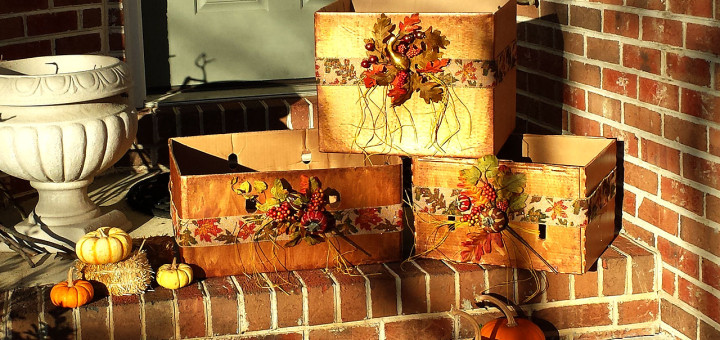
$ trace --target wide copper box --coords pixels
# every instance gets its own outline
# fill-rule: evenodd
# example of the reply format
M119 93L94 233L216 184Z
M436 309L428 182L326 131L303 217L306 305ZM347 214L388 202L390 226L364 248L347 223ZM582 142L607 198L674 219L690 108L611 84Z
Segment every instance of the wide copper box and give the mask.
M320 151L337 152L471 158L497 153L515 126L516 64L516 2L511 0L462 1L398 0L388 1L366 0L338 0L315 13L315 55L319 113Z
M401 232L403 227L402 204L402 161L396 156L369 157L355 154L319 153L317 129L255 132L175 138L169 140L170 153L172 220L176 239L184 261L194 267L197 276L219 276L236 274L321 268L398 260L401 256ZM272 197L278 197L273 184L279 180L292 190L298 190L312 177L317 178L326 193L332 192L335 201L326 208L336 225L354 226L354 231L337 234L325 234L325 241L312 245L304 240L288 247L288 235L271 240L256 237L264 213L257 207ZM237 155L237 166L233 169L228 159L231 154ZM262 192L257 182L269 186Z
M522 162L500 160L499 164L507 167L513 173L524 174L526 181L524 192L527 196L521 211L508 216L509 226L559 272L580 274L586 272L596 261L615 237L616 143L614 139L574 136L545 136L528 134L522 136ZM415 210L415 226L416 250L426 257L462 261L463 243L468 240L469 227L452 229L442 225L445 221L461 219L461 214L457 209L461 190L459 180L460 171L472 167L474 160L420 158L413 161L413 194ZM551 269L508 231L503 231L504 251L493 251L483 255L478 263L541 270Z

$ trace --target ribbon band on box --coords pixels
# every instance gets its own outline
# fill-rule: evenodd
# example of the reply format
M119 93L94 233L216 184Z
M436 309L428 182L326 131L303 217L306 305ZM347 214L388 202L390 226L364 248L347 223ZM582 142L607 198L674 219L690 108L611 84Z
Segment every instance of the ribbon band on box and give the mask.
M587 198L579 199L572 199L530 195L527 200L523 210L507 217L512 221L574 227L582 227L588 224L616 194L616 171L614 170L607 175ZM441 215L461 215L457 202L462 189L455 188L423 187L413 187L413 199L416 211Z
M253 236L260 227L259 221L263 218L263 214L250 214L252 215L232 216L197 219L179 219L173 221L176 240L181 247L197 247L247 243L264 240L254 240ZM364 234L374 234L401 231L403 226L403 212L401 203L387 206L348 209L329 212L337 223L348 223L354 225L358 231L345 236ZM289 240L289 236L284 235L277 237L277 241ZM174 206L170 208L175 210L172 215L177 217L177 212Z
M495 60L457 59L451 59L448 65L444 68L443 79L448 86L478 88L486 88L493 87L502 82L505 74L517 65L517 50L516 41L514 41L497 55ZM315 62L316 80L319 85L362 85L363 83L360 77L364 69L361 65L364 58L317 58Z

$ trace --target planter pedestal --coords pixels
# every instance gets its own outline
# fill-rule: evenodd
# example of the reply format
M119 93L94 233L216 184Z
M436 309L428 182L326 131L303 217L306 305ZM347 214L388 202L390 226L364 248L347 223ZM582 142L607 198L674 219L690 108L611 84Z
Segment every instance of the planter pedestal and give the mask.
M15 226L17 231L38 238L70 246L88 231L104 226L131 228L127 219L119 210L103 214L87 195L87 188L95 176L113 165L131 146L137 130L137 114L127 103L127 99L123 94L129 89L128 68L124 63L112 57L84 55L72 55L34 58L0 62L0 150L0 171L29 181L38 192L38 202L28 219ZM3 243L0 251L9 250Z

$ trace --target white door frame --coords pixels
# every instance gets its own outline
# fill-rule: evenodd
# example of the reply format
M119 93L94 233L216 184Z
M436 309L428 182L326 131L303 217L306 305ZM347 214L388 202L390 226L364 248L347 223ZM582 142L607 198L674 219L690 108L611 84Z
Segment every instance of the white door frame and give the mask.
M143 40L142 15L140 0L122 0L124 15L125 58L130 70L133 81L129 95L131 104L137 108L144 107L144 103L146 98L146 87Z

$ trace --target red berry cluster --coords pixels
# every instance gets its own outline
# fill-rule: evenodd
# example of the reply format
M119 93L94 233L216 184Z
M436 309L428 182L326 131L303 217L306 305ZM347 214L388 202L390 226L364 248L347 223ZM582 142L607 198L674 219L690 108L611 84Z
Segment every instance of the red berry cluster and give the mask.
M400 87L404 85L407 81L408 77L408 72L404 71L399 71L396 76L397 77L393 80L393 84Z
M324 198L324 194L323 190L320 188L313 192L311 196L310 201L308 204L308 211L323 211L325 207L326 202Z
M503 199L497 202L496 201L496 206L499 210L503 211L507 211L509 208L509 202L507 199Z
M497 194L494 188L487 182L482 182L482 183L479 187L478 185L479 191L479 196L485 198L490 202L494 202L497 198Z
M288 219L292 213L290 204L288 202L284 202L279 206L273 207L268 210L266 214L271 218L276 221L284 221Z
M485 207L483 206L476 206L471 209L470 214L466 214L461 217L461 221L463 222L467 222L472 226L479 226L481 223L481 215L483 212Z

